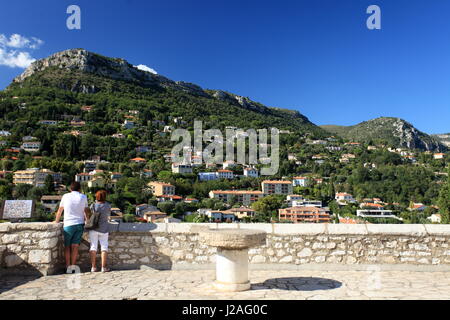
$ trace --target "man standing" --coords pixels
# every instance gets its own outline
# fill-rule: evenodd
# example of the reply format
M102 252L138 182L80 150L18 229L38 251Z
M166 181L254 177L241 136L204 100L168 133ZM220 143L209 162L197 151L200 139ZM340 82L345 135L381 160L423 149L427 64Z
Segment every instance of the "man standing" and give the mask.
M64 241L65 251L66 273L73 273L78 255L78 251L84 230L85 221L86 221L90 214L87 197L80 193L81 187L80 182L73 182L70 187L71 192L64 195L61 200L59 208L56 215L55 224L60 222L61 215L64 210Z

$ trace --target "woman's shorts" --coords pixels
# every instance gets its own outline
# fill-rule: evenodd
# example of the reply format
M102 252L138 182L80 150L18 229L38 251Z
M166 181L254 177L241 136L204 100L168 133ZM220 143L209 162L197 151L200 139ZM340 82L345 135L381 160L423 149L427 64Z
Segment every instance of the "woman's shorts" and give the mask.
M92 230L90 231L89 232L89 237L91 245L90 247L90 251L97 251L98 247L98 243L100 242L101 251L103 252L103 251L107 252L108 250L108 238L109 234L107 233L102 233Z

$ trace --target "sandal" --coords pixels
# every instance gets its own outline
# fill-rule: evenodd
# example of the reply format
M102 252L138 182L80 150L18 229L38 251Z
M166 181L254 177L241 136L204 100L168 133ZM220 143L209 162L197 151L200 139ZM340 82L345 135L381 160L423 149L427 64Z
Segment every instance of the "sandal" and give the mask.
M97 268L91 268L91 272L97 272Z
M109 272L112 270L106 267L104 269L103 266L101 271L102 273Z

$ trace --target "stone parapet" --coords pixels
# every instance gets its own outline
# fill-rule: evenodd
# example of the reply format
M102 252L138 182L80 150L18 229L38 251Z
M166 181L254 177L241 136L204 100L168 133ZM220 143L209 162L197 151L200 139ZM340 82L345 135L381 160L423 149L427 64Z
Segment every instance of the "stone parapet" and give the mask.
M176 265L194 268L214 264L217 249L202 242L198 234L203 228L218 229L228 228L240 229L261 230L267 232L267 239L265 245L249 249L249 262L254 265L269 265L302 266L324 264L349 266L373 264L381 265L416 266L450 266L450 225L355 225L333 224L187 224L135 224L121 223L110 225L110 257L111 267L120 269L145 268L169 269ZM43 274L52 274L63 267L62 226L46 223L35 223L13 224L0 224L0 270L14 272L34 271ZM85 233L80 252L80 264L87 269L89 265L88 252L89 248L88 235Z

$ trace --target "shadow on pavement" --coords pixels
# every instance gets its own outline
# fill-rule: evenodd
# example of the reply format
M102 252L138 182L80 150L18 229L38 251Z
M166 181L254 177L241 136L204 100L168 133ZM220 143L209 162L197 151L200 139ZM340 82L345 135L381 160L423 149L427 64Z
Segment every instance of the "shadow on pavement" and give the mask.
M285 277L283 278L275 278L266 280L262 283L252 284L252 290L278 289L282 290L297 291L307 291L326 290L330 290L338 288L342 286L341 282L331 279L312 277Z

